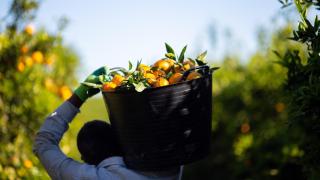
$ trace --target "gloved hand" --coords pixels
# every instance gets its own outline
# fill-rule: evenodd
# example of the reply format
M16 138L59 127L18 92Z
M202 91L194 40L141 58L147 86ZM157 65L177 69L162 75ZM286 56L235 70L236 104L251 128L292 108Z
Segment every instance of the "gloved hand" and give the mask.
M89 86L82 83L81 84L74 92L83 102L87 100L90 97L100 92L100 89L96 87ZM105 66L96 70L90 75L86 78L84 82L87 83L101 84L100 79L99 81L99 76L104 75L106 75L107 71L108 71L106 66Z

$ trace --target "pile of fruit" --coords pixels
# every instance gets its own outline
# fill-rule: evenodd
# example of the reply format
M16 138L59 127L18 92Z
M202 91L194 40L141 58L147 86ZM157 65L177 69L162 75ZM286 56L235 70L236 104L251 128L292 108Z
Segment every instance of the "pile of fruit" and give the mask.
M190 58L185 58L185 53L187 46L183 48L179 56L177 56L172 48L166 43L165 45L167 52L165 55L165 57L157 61L151 66L141 63L141 60L137 62L135 68L129 60L129 68L127 69L119 67L115 68L107 69L107 74L99 77L101 84L83 83L86 85L95 87L100 88L104 91L110 92L120 90L130 90L134 89L138 92L142 92L145 88L155 88L175 84L184 80L191 80L199 78L203 75L195 70L189 73L188 76L183 79L183 74L188 70L200 66L206 65L205 58L207 53L206 51L197 56L198 57L194 59Z

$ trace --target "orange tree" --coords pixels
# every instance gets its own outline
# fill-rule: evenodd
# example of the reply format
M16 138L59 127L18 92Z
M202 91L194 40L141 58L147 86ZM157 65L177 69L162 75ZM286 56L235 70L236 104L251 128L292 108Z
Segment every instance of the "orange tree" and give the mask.
M287 37L292 33L292 28L290 25L277 31L270 35L271 39L265 39L269 44L261 46L261 48L248 59L247 63L240 63L238 58L231 55L227 56L219 66L222 67L213 75L213 115L212 150L210 156L206 159L185 168L185 179L293 179L302 177L301 167L298 162L303 154L303 150L298 146L299 134L297 129L287 129L287 104L283 96L282 84L285 80L286 70L282 66L274 62L278 59L272 50L279 50L279 53L283 53L288 49L301 49L301 57L305 59L306 55L305 51L302 46L294 42L288 42Z
M292 127L300 128L301 134L301 147L305 153L301 161L305 172L309 179L320 179L320 110L320 21L317 16L311 21L307 11L313 7L318 11L320 10L320 0L282 0L282 5L287 6L293 3L300 15L301 19L297 29L293 33L290 39L298 42L307 47L308 53L307 59L301 58L301 50L297 49L293 50L289 50L283 55L279 53L279 57L283 60L280 61L288 71L285 83L286 96L290 105L289 108L289 122Z
M69 87L75 83L75 71L78 64L78 58L74 51L65 45L61 33L63 24L62 22L58 32L54 34L49 33L43 28L38 30L31 24L39 4L36 0L13 0L7 15L2 20L0 25L1 29L0 34L0 143L0 179L23 179L26 177L40 178L45 173L37 168L42 167L33 165L38 163L32 153L31 146L33 136L47 114L60 103L62 99L66 99L71 95L71 91Z

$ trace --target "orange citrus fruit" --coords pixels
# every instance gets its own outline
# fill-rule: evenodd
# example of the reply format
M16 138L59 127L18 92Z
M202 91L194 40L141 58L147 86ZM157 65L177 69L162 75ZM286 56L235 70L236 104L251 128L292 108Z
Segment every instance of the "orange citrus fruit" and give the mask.
M160 79L159 77L154 85L154 87L160 87L169 85L169 81L166 79L162 77L160 77Z
M171 67L169 62L165 60L161 59L163 60L158 60L154 65L154 67L156 67L164 71L166 71L166 72L170 70L170 66Z
M19 62L17 66L17 70L20 72L24 71L25 67L24 63L23 62Z
M33 61L31 57L30 56L26 56L24 59L25 64L29 67L33 65Z
M23 163L25 167L29 169L33 167L33 165L32 161L28 160L24 160L24 163Z
M182 73L183 71L183 67L182 67L178 64L174 64L173 69L175 73Z
M279 113L283 112L285 108L285 104L281 102L277 102L279 103L275 104L275 110Z
M249 132L250 130L250 125L247 123L245 123L241 125L241 133L243 133L244 134Z
M35 29L33 25L31 24L30 24L26 26L24 30L28 35L33 35Z
M175 60L171 59L166 59L165 61L169 63L170 65L171 68L176 62Z
M195 71L192 72L187 76L187 80L191 80L196 79L201 77L201 74Z
M122 76L118 74L114 75L114 76L112 80L112 82L116 84L118 86L120 86L125 78Z
M166 73L164 71L160 70L155 70L154 72L153 70L153 74L157 77L155 78L161 77L165 77L166 75Z
M56 55L51 55L45 60L45 64L50 65L51 65L55 62L56 58Z
M191 68L195 67L195 65L192 61L188 60L184 62L183 65L183 69L185 70L189 70Z
M169 82L170 84L174 84L178 82L179 82L183 74L181 73L175 73L169 78Z
M57 88L52 79L50 78L46 78L44 84L46 88L47 89L51 92L57 92Z
M36 51L32 53L32 59L37 63L42 63L43 61L43 55L41 51Z
M143 64L140 64L138 68L139 71L144 72L150 71L151 67L147 65Z
M183 64L183 68L185 71L190 69L191 68L190 64Z
M29 48L28 50L28 46L24 45L23 45L20 50L22 54L23 53L24 54L28 52Z
M67 100L70 96L71 98L72 92L69 87L64 85L64 87L63 85L60 89L60 94L63 99L63 100Z
M102 87L103 91L105 91L109 92L114 91L117 86L114 82L107 82L103 84L103 89Z
M144 76L147 80L147 82L151 85L153 85L156 81L156 76L154 74L150 73L146 73Z
M195 67L195 63L189 60L187 60L183 62L184 66L185 64L189 64L191 68L194 67Z

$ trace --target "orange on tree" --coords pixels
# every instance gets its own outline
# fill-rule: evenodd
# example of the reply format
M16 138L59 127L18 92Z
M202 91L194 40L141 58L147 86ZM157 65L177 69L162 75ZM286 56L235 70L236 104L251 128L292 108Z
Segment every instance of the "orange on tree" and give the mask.
M160 87L169 85L169 81L165 78L161 77L160 78L159 77L154 85L154 87Z
M33 61L31 57L30 56L26 56L25 58L24 56L24 63L27 65L25 66L31 67L33 65Z
M57 87L54 82L51 78L46 78L44 84L46 89L50 91L51 92L52 92L56 93L57 91Z
M20 53L26 54L27 53L29 49L27 45L23 45L20 50L22 52Z
M17 70L20 72L24 71L25 67L25 64L24 63L20 61L21 62L18 62L17 66Z
M33 35L33 34L35 30L34 26L32 24L29 24L25 27L24 31L29 35Z
M275 104L275 110L279 113L283 112L285 108L285 104L281 102L279 102Z
M153 85L156 81L156 76L154 74L150 73L145 73L144 76L147 80L147 82L151 85Z
M122 84L123 80L124 80L126 79L122 76L118 74L114 75L114 76L112 80L112 82L116 84L118 86L120 86Z
M114 91L117 86L114 82L107 82L105 83L104 83L102 88L104 92L105 91L110 92Z
M33 165L32 161L28 160L24 160L23 164L25 168L26 167L28 169L32 168L33 166Z
M52 65L55 61L56 59L56 55L52 54L45 60L45 62L44 63L48 65Z
M180 81L183 75L182 73L174 73L169 79L169 83L172 84L174 84Z
M243 133L244 134L249 132L250 131L250 127L249 123L245 123L241 125L241 133Z
M187 77L187 80L191 80L199 78L201 78L201 74L195 71L191 72Z
M43 55L41 51L36 51L32 53L32 56L31 56L34 61L34 62L38 63L42 63L43 61Z
M70 96L71 98L72 92L68 86L65 85L61 87L60 90L60 94L63 100L67 100Z

